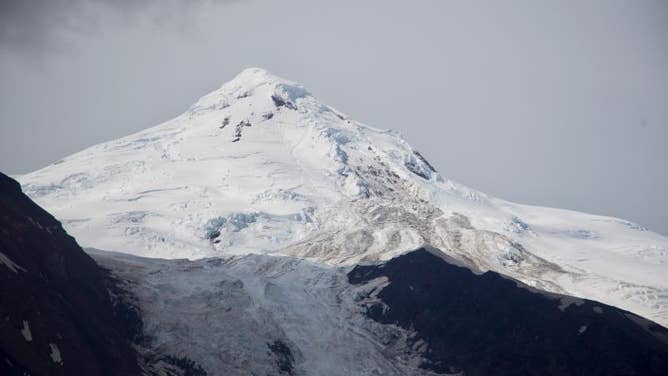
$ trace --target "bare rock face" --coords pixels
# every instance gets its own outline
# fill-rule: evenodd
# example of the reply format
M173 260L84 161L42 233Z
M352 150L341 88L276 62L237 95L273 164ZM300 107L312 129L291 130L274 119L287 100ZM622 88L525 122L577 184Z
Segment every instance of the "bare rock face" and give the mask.
M408 343L409 347L422 349L426 360L420 367L441 374L490 375L668 375L668 329L626 311L597 302L563 295L544 293L493 272L477 274L466 268L455 265L438 251L420 249L381 264L357 266L348 273L348 281L356 286L383 279L387 287L373 293L374 300L363 296L367 316L379 323L393 325L412 330L413 334Z
M24 195L16 181L0 173L0 375L140 375L137 355L130 343L131 331L115 305L109 292L110 282L105 271L94 262L62 228L59 222Z

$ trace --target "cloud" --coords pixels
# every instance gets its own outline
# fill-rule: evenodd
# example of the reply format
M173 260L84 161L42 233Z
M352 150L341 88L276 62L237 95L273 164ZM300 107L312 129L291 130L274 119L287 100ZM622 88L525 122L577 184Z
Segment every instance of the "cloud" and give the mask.
M168 0L164 1L154 0L2 0L0 4L0 52L11 52L29 55L57 51L68 46L74 37L99 32L108 22L120 22L131 27L138 22L149 22L157 26L187 25L194 10L207 6L232 2L234 0Z

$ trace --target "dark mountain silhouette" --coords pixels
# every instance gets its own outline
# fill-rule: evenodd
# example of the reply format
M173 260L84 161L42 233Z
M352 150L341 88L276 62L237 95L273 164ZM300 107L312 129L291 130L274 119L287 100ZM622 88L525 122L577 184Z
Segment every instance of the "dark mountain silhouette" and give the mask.
M367 315L378 322L397 325L415 332L412 342L418 348L422 342L428 346L425 355L428 360L422 367L441 373L463 372L469 375L668 375L668 330L648 320L611 306L588 300L543 293L493 272L478 275L465 268L454 265L423 248L378 265L357 266L348 274L349 282L358 285L380 277L388 278L389 283L376 297L381 300L367 306Z
M118 305L112 299L113 285L106 272L93 261L62 228L60 223L23 194L18 183L0 172L0 375L136 375L140 373L137 354L131 345L132 330Z

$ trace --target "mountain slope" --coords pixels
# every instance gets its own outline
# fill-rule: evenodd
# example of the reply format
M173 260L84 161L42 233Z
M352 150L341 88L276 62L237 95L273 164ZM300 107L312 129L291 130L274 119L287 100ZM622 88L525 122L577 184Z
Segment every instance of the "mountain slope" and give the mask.
M133 135L92 147L20 179L26 192L41 205L51 210L82 245L155 258L190 258L261 253L299 257L322 264L343 265L386 260L426 244L436 247L475 270L499 272L541 289L594 299L635 312L667 326L668 322L668 239L624 220L555 209L524 206L500 200L447 180L396 133L370 128L319 102L304 87L252 67L200 100L181 116Z
M106 274L63 230L59 223L22 193L17 182L0 173L0 316L2 320L0 327L0 373L4 375L122 375L139 374L138 354L131 346L131 332L108 291L110 287Z

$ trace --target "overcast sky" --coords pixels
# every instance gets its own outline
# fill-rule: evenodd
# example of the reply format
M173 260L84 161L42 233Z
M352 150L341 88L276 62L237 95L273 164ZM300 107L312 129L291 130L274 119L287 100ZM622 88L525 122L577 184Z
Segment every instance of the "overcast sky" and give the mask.
M228 80L245 67L258 66L303 84L320 99L356 119L376 127L397 129L447 177L498 197L524 203L566 208L630 219L668 236L668 2L664 1L387 1L221 1L1 0L0 5L0 171L12 174L29 172L93 144L113 139L170 119L187 109L197 98Z

